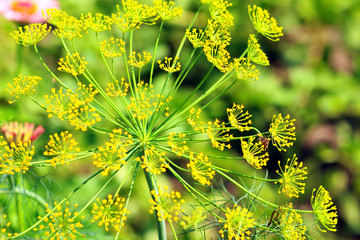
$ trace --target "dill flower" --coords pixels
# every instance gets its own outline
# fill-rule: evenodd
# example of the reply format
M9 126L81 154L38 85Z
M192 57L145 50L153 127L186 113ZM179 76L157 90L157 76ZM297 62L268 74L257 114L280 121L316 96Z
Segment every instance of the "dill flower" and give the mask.
M56 132L54 135L50 135L49 137L50 139L45 147L46 150L42 153L46 156L53 156L53 158L47 161L51 163L54 168L57 164L63 164L66 162L68 165L70 160L74 159L77 155L78 152L80 152L80 148L77 146L78 142L73 138L72 134L67 131L65 131L60 133L60 137Z
M292 159L288 158L288 159L284 168L282 168L279 160L278 163L281 171L277 170L276 171L281 177L275 184L279 183L281 184L278 192L283 193L290 198L293 197L299 197L299 193L303 194L305 191L305 183L299 182L307 179L307 167L304 167L302 162L298 163L295 153Z
M73 109L72 110L68 115L68 120L70 124L70 125L75 126L75 129L80 129L83 131L87 131L87 129L96 123L101 121L102 120L96 108L92 107L87 104L80 107Z
M158 18L157 12L156 11L154 7L151 7L145 4L139 3L138 1L134 0L123 0L122 2L124 13L124 15L130 19L136 26L139 26L143 24L151 25L155 24Z
M295 124L294 126L295 119L290 119L290 115L289 114L284 117L286 118L283 118L281 113L277 114L279 115L274 115L272 119L272 122L269 129L271 140L273 145L276 146L279 151L284 150L282 151L286 151L285 147L289 147L293 145L292 141L296 141L295 134Z
M14 78L12 83L8 83L7 86L10 89L7 89L10 95L14 96L17 100L18 99L23 96L29 96L35 93L35 89L36 87L39 83L41 79L40 77L36 76L24 76L21 74L19 74L18 77ZM13 101L9 102L12 103L12 102Z
M247 142L241 139L241 147L243 152L243 156L247 162L255 168L260 169L267 164L267 161L269 161L269 156L268 152L266 152L264 147L262 143L260 142L255 142L254 144L255 137L251 136L250 136Z
M143 53L137 53L134 51L130 54L128 62L129 65L132 66L139 68L141 68L150 61L152 57L150 53L146 51L143 51Z
M72 211L69 207L69 202L66 202L66 206L63 206L54 201L54 210L50 209L48 205L45 206L47 207L46 212L50 215L43 218L39 216L38 218L43 220L44 224L42 224L37 228L33 229L36 231L42 231L44 235L49 239L59 240L64 239L76 239L78 236L83 237L84 235L79 232L78 229L83 227L79 220L84 218L80 217L78 212L75 211L78 205L76 203Z
M25 46L30 46L35 44L42 40L42 39L48 35L51 30L51 26L49 26L45 23L33 23L35 24L30 24L23 27L18 27L18 30L15 31L9 34L16 40L17 43L22 45Z
M11 224L10 222L6 222L7 215L3 215L3 219L0 227L0 239L7 239L13 236L15 237L18 234L16 233L13 234L9 232L8 231Z
M206 37L206 32L201 29L200 29L195 28L190 31L190 29L186 29L186 36L188 40L189 40L193 47L194 48L199 48L204 46Z
M145 150L144 156L143 154L141 157L136 159L143 164L140 166L148 172L159 175L164 172L166 172L166 168L168 168L168 164L166 162L164 157L165 153L161 153L156 150L154 148Z
M100 200L98 197L96 202L93 205L92 213L94 218L90 222L98 222L98 226L104 226L106 231L108 231L110 224L116 231L120 231L121 227L123 227L128 215L130 212L126 209L124 204L125 198L117 196L119 194L113 195L109 194L106 199Z
M211 18L218 22L222 25L228 27L232 26L234 25L233 21L234 19L233 15L229 12L227 8L233 5L233 4L225 0L213 0L215 1L210 1L208 2L209 6L209 11Z
M124 33L139 29L141 24L136 22L132 21L129 16L128 16L121 11L119 5L116 5L118 11L115 15L113 12L112 16L111 16L114 23L117 27L120 30Z
M235 204L233 208L234 209L227 208L229 207L226 208L227 212L225 214L226 220L223 227L219 232L224 239L225 235L225 231L226 233L227 231L228 239L242 240L251 238L250 237L251 233L249 229L255 226L255 220L256 219L252 218L252 213L245 208L241 208L241 207Z
M166 185L163 190L159 188L157 193L155 190L150 191L153 197L154 198L149 201L152 205L149 211L151 215L154 211L157 211L157 216L159 221L166 220L170 222L175 221L176 223L179 219L179 213L183 212L182 208L181 210L181 205L185 203L185 200L182 199L180 193L176 191L171 191L171 193L167 192L168 188Z
M24 123L12 122L8 122L10 123L5 123L1 125L1 131L4 135L8 143L15 142L16 144L20 142L32 142L38 138L41 134L45 132L45 129L40 125L38 125L35 129L35 124L26 122Z
M171 73L180 71L181 67L181 65L179 61L178 62L179 58L180 57L176 57L173 62L173 64L171 64L171 61L174 59L170 57L165 57L165 60L163 64L161 60L159 60L157 61L159 65L160 69L161 69L167 72Z
M0 174L9 174L13 175L20 172L24 173L28 171L31 161L35 152L33 147L30 142L17 142L19 143L12 142L8 145L4 145L4 142L1 135L0 142Z
M241 132L246 131L248 131L252 128L247 125L251 125L252 123L251 119L250 119L252 116L248 111L244 112L244 105L240 105L233 103L233 107L231 108L227 108L227 110L228 120L231 125L231 126L236 128Z
M186 134L180 132L178 133L169 133L167 144L171 147L172 151L178 156L180 156L185 153L189 150L189 147L187 145L187 141L183 139L186 137Z
M279 37L283 36L282 30L283 28L282 27L278 27L276 20L272 16L270 19L270 15L268 11L259 7L258 8L255 4L252 8L249 4L248 9L249 16L253 24L255 29L264 36L270 40L275 41L279 41Z
M97 33L100 32L110 30L113 22L113 19L110 17L106 15L99 13L97 13L93 15L92 13L85 14L87 15L82 14L80 18L84 25L84 29L93 31Z
M84 57L80 57L79 53L73 53L70 57L69 54L67 54L65 60L64 58L60 58L58 63L59 65L58 70L61 71L72 74L73 76L77 76L82 74L85 72L86 68L86 66L88 63L85 59Z
M126 81L125 83L125 78L121 78L120 82L119 84L119 80L115 80L114 84L113 82L107 84L107 88L106 89L107 95L112 97L116 98L120 96L121 97L126 96L129 88L129 85Z
M125 43L122 39L111 37L110 39L102 41L100 44L101 44L101 46L100 48L105 57L119 57L125 52L125 48L124 47Z
M215 172L211 167L212 167L212 163L208 161L208 156L203 153L200 153L195 156L192 152L191 152L189 157L190 161L187 165L188 169L191 170L192 175L193 179L198 181L201 184L210 186L211 184L210 180L214 178Z
M229 72L233 67L233 63L229 62L231 58L230 54L226 49L227 44L223 44L217 45L211 44L211 42L207 40L204 45L203 50L209 62L213 64L218 70L224 73Z
M201 208L195 208L197 209L193 210L191 214L187 216L183 216L183 221L180 222L180 224L183 229L187 229L194 228L196 229L198 225L206 219L206 216Z
M108 175L109 171L112 170L118 170L126 163L124 159L123 159L126 155L126 149L124 152L124 148L116 149L117 148L106 147L100 146L97 152L93 154L93 165L104 170L101 174L104 176Z
M260 65L266 66L270 65L269 62L269 61L265 53L261 50L260 45L259 43L258 45L258 40L256 39L255 34L250 34L249 38L248 39L248 50L247 55L250 60Z
M175 3L171 1L158 0L154 0L153 2L153 6L155 10L163 22L164 21L175 20L180 18L183 11L181 7L174 7Z
M332 201L332 200L328 191L322 186L320 186L317 190L314 188L312 193L311 202L314 214L318 224L317 225L320 231L325 232L326 232L326 230L335 232L337 231L336 227L338 220L337 208Z
M45 20L42 16L42 11L51 8L58 8L59 6L58 1L54 0L1 0L0 5L0 14L3 15L6 19L22 23L36 23L45 22Z
M234 63L234 71L235 69L237 79L241 80L245 80L256 81L260 79L258 77L260 73L256 67L257 66L252 65L249 58L235 58L233 59Z
M229 134L230 129L225 126L225 123L217 119L216 118L214 122L209 121L207 129L205 131L207 134L210 140L213 147L218 149L222 151L226 148L230 149L231 147L230 143L229 143L231 138L233 137L232 134Z
M305 233L306 235L306 227L303 223L303 221L302 216L293 209L293 205L294 204L290 203L286 206L281 208L278 212L279 216L277 217L278 227L279 227L281 236L286 240L305 240L306 238Z

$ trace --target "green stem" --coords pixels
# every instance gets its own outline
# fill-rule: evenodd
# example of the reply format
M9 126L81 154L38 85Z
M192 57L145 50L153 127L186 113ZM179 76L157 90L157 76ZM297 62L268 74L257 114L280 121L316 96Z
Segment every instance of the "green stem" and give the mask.
M159 240L165 240L167 239L166 232L166 223L164 220L160 221L158 219L157 213L158 213L156 209L155 212L155 217L156 219L158 232ZM144 172L149 189L150 193L153 189L154 190L157 192L158 192L157 188L154 186L150 172L144 171ZM151 197L155 200L152 194L151 193Z

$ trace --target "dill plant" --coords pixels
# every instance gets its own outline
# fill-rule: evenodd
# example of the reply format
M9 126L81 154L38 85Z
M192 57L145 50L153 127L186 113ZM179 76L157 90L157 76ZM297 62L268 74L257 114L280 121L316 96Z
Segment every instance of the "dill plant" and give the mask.
M11 34L19 44L33 47L43 65L58 84L43 98L34 95L35 88L41 85L41 77L20 75L8 84L8 91L16 99L26 96L47 112L49 117L66 121L77 131L90 131L107 137L107 141L94 149L80 149L78 141L69 131L53 133L43 150L43 157L36 157L30 141L8 142L1 136L1 173L9 175L27 174L29 167L51 167L83 161L99 169L59 202L43 204L43 214L33 220L31 226L16 233L10 233L9 226L4 215L2 239L19 239L35 236L43 236L47 239L65 239L88 238L82 228L86 225L95 224L107 231L117 240L131 210L128 206L131 200L135 181L146 181L149 193L149 212L156 215L159 239L173 238L177 239L183 234L191 234L195 239L205 238L208 232L224 239L245 239L266 237L271 235L286 239L306 239L309 230L302 218L303 214L314 213L321 231L336 231L337 213L329 194L322 186L313 190L311 201L314 210L295 209L290 201L304 193L307 168L294 156L285 163L279 162L278 179L256 177L248 172L222 167L222 162L227 161L234 165L249 164L256 171L265 167L270 158L268 148L273 147L284 152L295 142L295 120L288 115L275 114L268 130L262 131L253 126L251 115L243 104L235 103L224 111L228 117L227 121L216 119L206 122L201 115L202 110L218 99L231 87L235 88L243 80L254 81L259 79L258 65L268 66L270 62L258 43L261 35L272 41L278 41L283 34L275 19L266 10L254 5L247 8L256 33L249 35L247 47L242 53L230 53L227 49L230 43L234 18L228 10L233 4L223 0L202 0L190 24L186 29L174 56L158 60L158 46L164 25L181 17L183 9L171 1L155 0L149 5L133 0L123 0L116 12L109 16L99 13L82 14L80 18L68 15L64 10L48 9L43 14L48 23L31 24L20 28ZM42 58L36 44L51 33L58 36L67 54L58 60L58 69L51 69ZM91 34L98 47L98 57L97 68L103 66L109 74L100 79L94 76L88 60L77 49L85 34ZM277 203L266 200L257 190L249 189L241 179L247 179L267 184L278 184L278 193L286 196L288 200ZM181 87L190 72L206 58L212 66L187 96L179 96ZM68 202L76 191L88 184L94 178L106 179L105 183L98 191L93 193L85 205L70 206ZM158 34L151 52L147 50L135 51L134 34L141 34L143 25L151 25ZM204 189L221 192L227 189L218 187L225 181L242 191L243 197L209 194ZM179 189L162 184L159 177L166 172L183 186ZM238 157L227 157L223 153L235 144L241 146L242 155ZM121 174L125 177L114 192L105 192L106 187L114 182L114 177ZM200 12L208 15L207 24L200 29L193 26ZM201 143L207 143L216 148L217 154L198 151ZM60 79L58 71L69 74L77 85ZM167 72L163 82L158 82L154 75L160 71ZM182 50L189 46L193 47L189 57L182 59ZM89 211L92 217L87 222L83 215ZM130 183L128 192L123 189L127 179ZM212 78L215 71L222 72L220 77ZM138 171L143 171L145 179L139 177ZM184 196L192 197L192 202L185 201ZM149 74L143 70L146 65L150 68ZM122 68L116 68L116 63L121 63ZM181 104L171 104L175 100ZM105 194L105 199L98 197Z

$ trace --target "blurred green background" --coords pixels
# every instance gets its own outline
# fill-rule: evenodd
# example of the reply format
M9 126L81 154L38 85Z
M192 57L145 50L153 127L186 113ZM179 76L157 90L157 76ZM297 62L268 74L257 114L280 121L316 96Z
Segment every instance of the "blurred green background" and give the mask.
M260 82L240 82L207 110L210 116L217 116L220 108L222 112L234 102L245 105L253 116L254 125L263 131L267 129L273 115L278 113L289 114L296 119L297 139L295 146L285 153L271 152L271 160L268 167L272 172L277 166L277 160L284 160L296 153L309 169L309 177L307 181L307 191L302 199L310 199L312 188L321 184L329 191L338 210L339 217L338 232L312 236L318 239L360 239L360 54L360 0L286 0L278 1L264 0L262 1L235 1L231 11L235 18L230 49L232 56L239 56L245 47L248 34L253 32L247 13L247 4L255 4L269 10L283 28L284 36L280 42L271 42L264 38L260 38L260 44L269 57L271 66L267 68L261 68ZM53 82L36 57L31 48L19 48L9 35L18 25L0 17L0 121L28 121L43 125L47 129L51 129L36 144L40 146L44 145L48 135L62 129L71 128L63 122L53 119L48 119L46 114L34 104L27 100L20 100L10 106L7 102L9 97L4 89L5 85L19 73L28 74L36 74L42 77L41 88L37 88L37 94L43 95L53 86ZM83 12L100 12L109 14L116 11L115 5L121 1L103 0L61 0L60 4L62 9L77 17ZM161 51L166 54L174 50L182 36L178 31L184 28L181 20L170 24L162 38ZM47 62L55 68L57 59L62 56L61 44L56 38L48 37L39 44L39 48ZM61 191L68 192L73 186L75 171L80 179L89 174L92 170L80 165L67 172L57 172L53 177L61 177L68 186L63 186ZM183 20L187 21L192 14L191 9L199 3L193 1L185 0L176 2L185 9ZM83 146L90 145L95 146L103 140L91 135L84 135L79 133L79 140ZM94 42L87 41L80 48L90 53L96 51ZM150 42L140 38L136 45L147 47ZM146 232L146 225L132 231L141 231L151 236L151 232ZM102 70L97 70L98 77L102 75ZM303 200L297 204L309 205Z

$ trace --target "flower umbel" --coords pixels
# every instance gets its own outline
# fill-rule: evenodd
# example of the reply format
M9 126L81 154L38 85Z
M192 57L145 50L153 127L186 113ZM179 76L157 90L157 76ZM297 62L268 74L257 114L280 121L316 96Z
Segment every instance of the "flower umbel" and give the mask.
M283 36L282 30L283 28L282 27L278 27L275 18L271 17L271 19L268 11L259 7L258 8L255 4L252 8L249 4L248 8L248 12L255 29L264 36L273 41L279 41L279 37Z
M42 23L36 23L34 24L30 24L23 27L19 27L18 30L10 34L16 41L17 43L22 45L25 46L30 46L35 44L40 41L46 36L48 35L51 30L51 26L49 26L45 23L41 24Z
M120 231L121 227L123 227L128 215L130 212L126 209L124 203L126 198L119 197L117 194L113 196L114 195L109 194L106 199L100 200L98 197L97 201L93 205L92 213L94 216L91 222L98 222L98 226L104 226L106 231L108 231L110 224L116 231Z
M295 119L290 119L290 115L286 115L284 119L281 113L277 114L279 115L274 115L269 130L271 138L272 144L277 147L277 148L280 152L281 150L286 151L285 147L289 147L293 145L292 141L296 141L295 134L295 124L294 126Z
M239 240L249 239L251 233L249 229L255 226L255 219L251 217L253 214L245 208L240 207L235 204L233 208L234 209L226 208L226 220L223 227L219 232L223 238L224 236L225 238L225 234L227 231L228 239L232 239Z
M24 76L21 74L17 76L19 77L14 78L13 83L9 83L6 85L10 88L6 90L9 92L10 96L11 95L18 99L23 96L29 96L35 93L35 89L36 87L39 83L41 79L40 77L36 76ZM12 103L13 101L9 102Z
M280 169L280 170L275 171L282 177L274 184L279 183L281 184L278 192L283 193L290 198L293 197L299 197L299 193L303 194L305 191L305 183L301 182L307 179L307 167L304 167L302 162L298 163L295 153L292 159L288 158L287 162L284 168L282 168L279 160L278 162Z
M248 126L252 124L251 118L252 116L248 111L244 112L244 105L240 105L233 103L233 107L231 108L227 108L227 113L229 122L231 125L231 126L236 128L241 132L246 131L248 131L252 128Z
M154 199L151 199L150 202L152 205L150 210L149 211L151 215L155 210L157 213L158 219L159 221L166 220L170 222L174 222L173 221L177 222L179 218L179 214L183 211L180 206L186 202L182 199L180 193L175 191L171 191L171 194L167 192L168 188L166 185L163 190L159 188L158 189L158 193L154 190L150 191Z
M335 232L337 231L336 227L338 220L337 208L332 201L332 200L328 191L322 186L320 186L316 191L315 187L312 192L311 203L315 217L318 223L318 227L322 232L326 232L326 230L333 231L331 232Z
M243 140L241 140L241 147L243 152L243 156L250 165L257 169L261 169L264 165L265 167L268 160L269 162L269 156L268 152L265 151L264 145L259 142L258 141L254 143L255 137L251 136L250 136L247 142Z
M278 211L277 221L276 221L278 226L280 229L281 236L286 240L305 240L306 238L305 233L306 235L306 227L303 223L303 221L302 216L293 209L293 207L292 203L290 203L284 207L280 207Z

